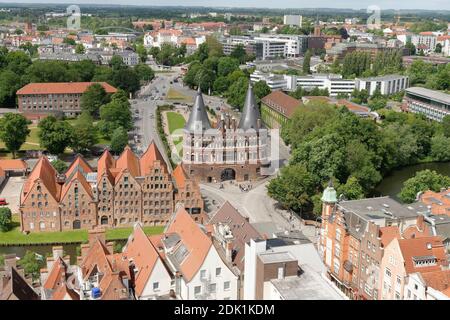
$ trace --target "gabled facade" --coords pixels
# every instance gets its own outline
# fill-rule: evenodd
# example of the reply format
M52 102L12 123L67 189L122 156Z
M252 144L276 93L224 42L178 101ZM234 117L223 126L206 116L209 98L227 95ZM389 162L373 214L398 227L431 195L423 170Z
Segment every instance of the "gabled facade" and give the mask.
M234 273L215 247L209 233L196 223L188 213L180 206L176 211L166 229L160 240L160 248L164 251L166 264L175 276L175 293L179 298L191 300L195 299L202 300L219 300L238 299L239 296L238 291L239 286L238 281L238 276Z
M45 156L40 159L24 184L20 200L21 222L22 231L30 232L43 231L57 231L77 229L91 229L96 226L115 227L131 226L138 222L147 225L163 225L167 224L177 202L183 203L186 209L202 223L205 219L203 204L198 183L188 178L180 167L171 174L161 154L154 143L151 143L146 152L139 159L127 146L117 160L107 151L98 159L96 171L79 155L64 174L58 174Z

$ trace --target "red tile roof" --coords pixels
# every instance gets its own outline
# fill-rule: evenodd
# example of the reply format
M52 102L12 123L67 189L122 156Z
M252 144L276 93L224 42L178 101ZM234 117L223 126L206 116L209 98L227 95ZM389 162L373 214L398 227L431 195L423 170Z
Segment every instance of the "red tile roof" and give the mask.
M144 232L141 226L137 223L132 236L131 241L128 241L123 253L127 260L132 259L135 267L139 270L135 279L135 290L138 297L142 294L146 284L159 258L158 252Z
M403 258L404 259L405 269L407 273L420 272L424 272L440 270L442 265L446 264L446 252L441 238L437 236L432 237L425 237L409 239L402 239L398 240L398 241ZM413 258L419 258L422 257L435 257L437 261L436 265L432 266L416 266L414 263Z
M277 112L282 114L289 118L291 117L294 112L302 103L298 100L286 94L281 91L274 91L261 99L262 102L269 107Z
M180 265L181 272L187 283L190 282L200 269L212 245L212 241L201 229L183 207L179 207L174 216L167 227L165 234L177 233L182 242L189 252L188 256L183 261Z
M47 94L81 94L85 92L89 86L95 83L98 83L102 85L107 93L116 93L117 89L105 82L63 82L59 83L31 83L26 85L17 91L17 95Z
M28 166L27 165L25 161L20 159L7 159L3 160L0 160L0 168L7 171L10 170L26 170Z
M21 199L22 204L35 184L39 180L45 186L52 197L57 201L59 200L61 188L59 184L57 184L56 179L57 172L46 157L42 156L38 161L24 184L23 189L23 195Z
M155 161L160 161L161 165L163 165L167 172L167 165L162 155L159 150L154 141L152 141L145 152L141 157L139 160L140 174L142 176L149 175L151 172L151 170Z
M432 287L434 289L442 292L447 295L449 294L450 286L450 270L437 270L439 271L426 272L422 272L421 275L425 282L428 287Z
M176 184L178 188L183 188L185 187L186 179L187 177L185 172L181 165L178 165L172 173L172 175L175 180Z
M120 156L116 161L116 168L121 170L122 173L124 170L128 170L133 177L134 177L140 176L140 169L139 160L135 154L134 154L129 146L126 146L124 150ZM118 178L119 177L116 177L116 182Z
M58 288L66 279L65 278L65 274L67 270L67 266L65 262L64 262L62 258L58 257L56 261L54 261L53 265L43 286L45 289L54 290Z
M245 244L249 242L252 239L262 239L262 237L256 229L247 221L245 217L240 214L238 210L231 205L227 200L218 211L214 215L209 222L210 225L215 225L216 227L220 224L229 226L232 236L233 234L234 239L232 243L233 247L232 249L235 253L233 263L242 271L244 271L244 266Z

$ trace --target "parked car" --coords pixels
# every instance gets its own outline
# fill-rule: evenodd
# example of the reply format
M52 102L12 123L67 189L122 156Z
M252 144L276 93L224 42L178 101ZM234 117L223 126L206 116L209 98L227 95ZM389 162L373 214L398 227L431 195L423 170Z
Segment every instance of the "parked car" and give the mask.
M0 199L0 206L4 206L9 204L7 202L6 199L2 198L0 198Z

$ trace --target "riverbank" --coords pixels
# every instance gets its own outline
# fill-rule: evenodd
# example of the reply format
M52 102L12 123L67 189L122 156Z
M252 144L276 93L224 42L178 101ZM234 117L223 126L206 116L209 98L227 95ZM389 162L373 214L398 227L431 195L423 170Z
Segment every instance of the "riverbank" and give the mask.
M40 245L50 245L77 244L87 242L88 238L88 230L77 230L57 232L41 232L31 233L27 235L20 232L20 227L15 223L14 227L10 231L4 232L0 232L0 246L17 246ZM133 230L132 226L127 228L106 229L106 239L110 241L119 240L126 240ZM164 228L163 226L149 226L144 228L145 234L150 235L159 234L163 232Z
M371 196L390 196L399 201L398 195L402 188L405 181L415 176L416 173L423 170L430 170L435 171L440 174L450 176L450 162L431 162L433 161L425 162L425 161L420 163L408 166L394 170L390 173L386 175L380 183L375 189Z

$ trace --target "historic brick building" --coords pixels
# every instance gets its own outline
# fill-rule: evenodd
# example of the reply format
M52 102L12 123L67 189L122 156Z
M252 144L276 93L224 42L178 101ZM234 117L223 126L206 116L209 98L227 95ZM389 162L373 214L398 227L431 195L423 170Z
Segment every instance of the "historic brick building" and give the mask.
M188 176L198 181L215 182L227 180L247 181L256 179L261 173L261 167L267 164L268 152L268 144L267 129L262 127L260 113L253 94L253 90L250 83L247 93L240 122L228 115L222 116L218 123L216 128L212 128L208 118L201 91L199 90L190 116L184 130L183 149L183 158L182 165Z
M38 119L46 116L50 114L63 114L67 116L75 116L81 113L81 109L80 104L82 95L93 82L70 82L66 83L30 83L17 91L18 103L18 107L19 111L29 118ZM108 94L116 93L117 89L105 82L99 82Z
M176 203L182 202L197 221L204 222L203 204L198 184L181 175L178 168L173 175L169 172L167 165L155 144L151 143L146 152L139 159L128 146L116 160L107 150L98 161L96 171L79 155L64 174L58 174L46 157L40 158L23 187L20 199L21 227L23 231L33 232L38 231L57 231L77 229L91 229L99 224L106 227L129 226L139 221L145 225L165 225L169 220Z
M322 199L323 203L321 234L318 246L319 252L327 268L330 279L347 295L353 299L377 299L379 295L380 273L381 260L384 254L384 249L396 236L405 239L416 238L427 234L418 209L411 206L405 206L388 197L371 198L358 200L344 201L338 201L335 189L331 185L325 189Z

